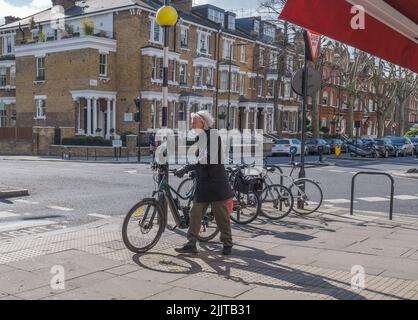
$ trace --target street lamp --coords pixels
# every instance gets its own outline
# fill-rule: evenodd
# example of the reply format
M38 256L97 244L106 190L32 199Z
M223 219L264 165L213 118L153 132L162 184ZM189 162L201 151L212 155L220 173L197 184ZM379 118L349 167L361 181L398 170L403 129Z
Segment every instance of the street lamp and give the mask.
M167 127L168 117L168 74L169 58L168 60L169 52L169 28L173 26L177 23L178 19L178 14L175 8L169 5L170 0L164 0L164 5L157 12L156 17L156 21L158 25L162 27L164 31L163 66L162 102L162 127ZM159 183L164 179L168 182L169 173L168 172L168 165L165 165L163 171L158 176ZM168 212L168 205L163 196L160 196L160 200L163 205L164 212Z
M169 53L169 28L173 26L177 23L178 19L178 14L175 8L169 5L170 0L165 0L163 5L157 12L156 16L156 20L157 24L163 28L164 32L164 38L163 61L163 79L162 92L163 96L162 103L162 126L167 128L168 104L168 69L169 61L168 57Z

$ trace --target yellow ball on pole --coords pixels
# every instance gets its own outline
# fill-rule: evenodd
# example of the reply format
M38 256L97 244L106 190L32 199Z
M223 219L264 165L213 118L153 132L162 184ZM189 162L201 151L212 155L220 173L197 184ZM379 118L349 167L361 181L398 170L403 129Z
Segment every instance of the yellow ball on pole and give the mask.
M156 17L156 23L162 27L170 27L174 26L177 22L178 18L178 14L175 8L171 6L167 5L165 5L160 8L157 12Z

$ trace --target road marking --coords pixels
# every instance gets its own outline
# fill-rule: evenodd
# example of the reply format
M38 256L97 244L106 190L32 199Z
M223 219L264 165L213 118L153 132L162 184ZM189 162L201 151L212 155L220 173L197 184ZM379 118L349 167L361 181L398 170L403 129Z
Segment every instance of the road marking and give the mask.
M358 172L350 171L352 172L348 172L352 174L357 174Z
M90 216L99 218L106 219L111 218L111 216L99 214L93 213L92 214L88 214L88 216Z
M7 211L0 211L0 219L8 218L12 217L16 217L20 215L18 214L17 214Z
M418 197L414 196L406 195L398 195L393 197L398 200L417 200L418 198Z
M148 173L149 174L142 173L138 173L137 170L131 170L127 171L123 171L126 173L134 175L143 176L151 176L154 174Z
M342 173L346 173L346 171L338 170L327 170L330 172Z
M63 207L57 206L48 206L48 208L62 211L72 211L75 209Z
M346 199L330 199L328 200L324 200L325 202L329 202L335 204L339 204L350 203L350 200ZM357 202L356 200L355 202Z
M389 199L380 197L365 197L363 198L358 198L356 199L368 202L378 202L389 201Z
M43 226L50 225L58 223L57 222L46 220L26 220L22 221L17 221L4 223L0 223L0 232L15 230L26 228Z
M22 199L18 199L14 201L17 202L27 204L39 204L39 202L31 201Z

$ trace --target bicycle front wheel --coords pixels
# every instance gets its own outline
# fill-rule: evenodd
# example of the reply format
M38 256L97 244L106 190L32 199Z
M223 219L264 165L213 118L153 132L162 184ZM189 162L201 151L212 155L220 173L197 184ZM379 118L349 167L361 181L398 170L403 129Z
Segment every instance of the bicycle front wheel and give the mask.
M260 212L261 208L261 202L256 192L252 191L248 193L242 193L235 191L233 199L233 211L230 217L233 221L239 224L246 224L250 223L256 219Z
M288 215L292 211L294 204L294 198L290 190L286 187L282 185L277 184L267 186L263 191L264 198L261 211L263 215L273 220L277 220L282 219Z
M319 185L315 182L309 179L304 178L295 180L290 189L295 199L295 204L293 208L293 211L301 215L307 215L312 213L318 210L322 204L323 198L323 193Z
M144 199L133 207L128 213L124 220L122 228L122 237L124 243L129 250L135 253L143 253L149 250L155 246L159 240L165 228L165 220L160 206L155 199L152 198L148 199Z

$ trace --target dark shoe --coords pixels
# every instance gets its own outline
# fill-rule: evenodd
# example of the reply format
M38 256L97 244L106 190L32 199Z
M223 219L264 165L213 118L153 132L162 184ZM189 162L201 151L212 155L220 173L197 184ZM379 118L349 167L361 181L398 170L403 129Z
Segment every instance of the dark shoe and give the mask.
M175 248L175 250L177 253L186 254L197 254L198 252L196 245L191 243L186 243L184 246L179 248Z
M222 254L225 255L231 255L232 251L232 246L224 246L223 249Z

